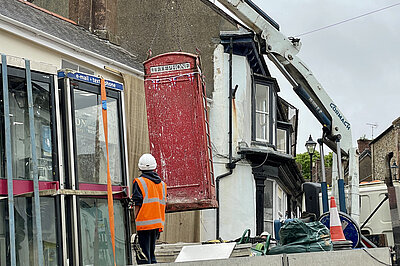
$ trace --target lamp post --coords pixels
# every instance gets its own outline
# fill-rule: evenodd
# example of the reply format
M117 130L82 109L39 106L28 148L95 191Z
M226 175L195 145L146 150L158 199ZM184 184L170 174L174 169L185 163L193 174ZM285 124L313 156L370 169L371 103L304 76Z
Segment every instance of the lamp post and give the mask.
M309 138L306 142L305 146L310 156L310 178L312 182L312 159L315 149L315 147L317 143L312 139L311 134L310 134Z
M394 180L396 180L398 165L397 167L396 161L394 161L391 167L392 173L393 171Z

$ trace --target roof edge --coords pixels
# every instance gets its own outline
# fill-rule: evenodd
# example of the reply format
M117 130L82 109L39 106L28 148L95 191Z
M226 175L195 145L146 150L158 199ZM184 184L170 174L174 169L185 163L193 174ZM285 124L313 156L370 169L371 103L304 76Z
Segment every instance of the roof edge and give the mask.
M0 14L0 23L2 22L11 25L18 29L12 29L12 27L0 27L4 30L12 34L17 35L30 41L46 47L63 53L75 58L79 60L85 61L98 67L104 69L104 66L110 65L120 69L117 70L121 70L132 73L141 77L144 77L144 72L107 57L100 55L68 42L61 39L52 35L20 22ZM88 57L96 59L95 60L87 58Z
M72 20L64 17L60 15L43 8L36 5L30 2L28 2L25 0L18 0L18 1L31 7L46 13L58 18L65 21L75 25L79 25L74 21Z
M384 131L369 143L370 146L375 143L390 131L394 127L393 124L390 126Z

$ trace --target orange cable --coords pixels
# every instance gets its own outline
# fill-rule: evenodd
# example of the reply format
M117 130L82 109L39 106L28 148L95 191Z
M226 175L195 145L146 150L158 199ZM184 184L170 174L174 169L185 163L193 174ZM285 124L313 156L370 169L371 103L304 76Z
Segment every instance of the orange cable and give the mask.
M102 111L103 123L105 139L106 144L107 160L107 190L108 208L110 227L111 238L113 251L114 261L114 266L116 266L115 249L115 231L114 216L113 199L111 179L110 172L109 158L108 139L108 134L107 113L106 94L105 85L105 81L102 77L100 82L101 88L101 93Z

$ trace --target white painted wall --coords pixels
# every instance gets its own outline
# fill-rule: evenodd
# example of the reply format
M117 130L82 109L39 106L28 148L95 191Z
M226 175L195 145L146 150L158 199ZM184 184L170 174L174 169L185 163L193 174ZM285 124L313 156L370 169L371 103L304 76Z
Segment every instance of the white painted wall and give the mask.
M245 161L241 161L237 165L232 174L221 179L220 184L220 237L225 240L235 239L241 236L245 229L250 228L254 236L256 226L255 207L255 183L253 178L251 166ZM214 171L216 177L228 171L225 166L228 161L227 157L229 152L229 139L228 135L229 125L229 55L223 52L223 46L219 44L214 53L214 90L213 97L210 109L210 125L211 139L214 149L213 148ZM245 57L239 56L233 56L233 88L238 84L238 89L236 93L235 105L232 122L233 126L232 132L233 138L233 157L238 157L236 150L239 141L245 141L250 145L251 137L251 75L249 66ZM216 210L207 210L202 212L202 227L201 240L215 239L216 221Z
M245 229L250 228L253 237L256 230L256 202L255 198L256 188L251 166L246 160L242 160L237 165L232 174L220 179L220 237L225 240L232 240L241 236ZM213 157L215 177L228 172L225 166L229 152L229 139L228 135L229 127L229 54L225 53L222 45L218 45L214 52L214 88L213 97L210 106L210 130L213 149ZM236 151L239 142L244 141L250 146L251 142L251 109L252 81L251 72L246 57L233 55L233 64L232 87L238 86L234 102L232 127L233 158L239 157ZM216 210L203 210L201 217L201 240L204 241L216 238ZM273 181L274 204L273 209L273 219L284 218L287 207L287 195L279 186L277 182ZM281 206L278 211L277 198L280 189Z
M210 112L210 123L211 137L217 154L221 154L228 155L228 148L229 103L229 54L223 52L223 46L219 44L214 53L214 89L212 102ZM233 112L233 135L233 144L234 152L239 141L244 141L250 145L251 139L251 85L252 85L250 68L247 61L246 57L233 55L233 61L232 88L238 85L238 89L236 93L236 98L233 102L236 107Z

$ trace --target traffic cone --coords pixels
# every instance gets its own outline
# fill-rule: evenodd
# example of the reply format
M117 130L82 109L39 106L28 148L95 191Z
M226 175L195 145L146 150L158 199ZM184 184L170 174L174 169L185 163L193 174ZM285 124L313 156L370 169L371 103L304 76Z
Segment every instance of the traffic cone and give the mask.
M331 197L330 204L330 228L331 240L334 241L346 241L343 232L336 204L335 199L334 197Z

